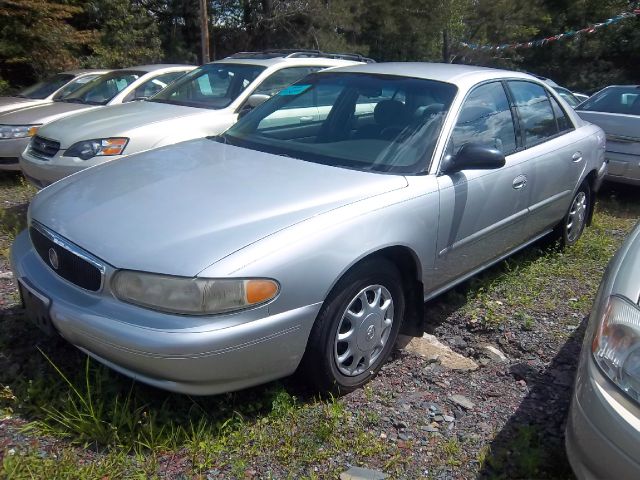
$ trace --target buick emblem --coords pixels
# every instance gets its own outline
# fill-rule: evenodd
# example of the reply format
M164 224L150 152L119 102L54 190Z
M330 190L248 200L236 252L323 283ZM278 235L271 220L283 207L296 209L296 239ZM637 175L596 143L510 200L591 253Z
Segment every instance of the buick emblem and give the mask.
M49 261L53 269L58 270L59 266L59 258L57 253L54 248L50 248L48 252Z

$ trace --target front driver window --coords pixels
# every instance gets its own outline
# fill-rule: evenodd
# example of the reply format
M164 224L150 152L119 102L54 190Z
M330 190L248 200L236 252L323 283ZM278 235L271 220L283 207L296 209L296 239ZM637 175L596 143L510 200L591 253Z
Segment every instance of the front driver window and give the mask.
M516 151L516 141L514 124L507 96L500 81L482 85L473 90L463 104L449 144L449 152L455 155L466 144L472 142L500 150L503 154L507 155Z

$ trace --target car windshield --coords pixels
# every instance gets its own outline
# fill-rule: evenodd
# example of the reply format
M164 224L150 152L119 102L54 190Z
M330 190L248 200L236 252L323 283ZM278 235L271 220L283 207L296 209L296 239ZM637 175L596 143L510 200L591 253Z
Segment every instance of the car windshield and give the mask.
M22 98L37 99L44 99L53 93L74 78L74 75L70 74L57 74L33 85L23 90L15 96Z
M183 77L153 97L149 101L173 104L193 107L217 109L225 108L235 100L262 72L266 67L248 64L218 63L213 63L199 67Z
M80 88L88 83L92 80L100 76L102 74L97 73L95 74L90 74L77 77L62 88L53 96L54 100L66 97L76 91Z
M105 105L123 90L147 72L135 71L127 71L121 70L102 75L92 80L75 91L57 100L72 103L80 103L96 105Z
M424 172L431 158L443 121L457 90L454 85L436 81L398 76L331 72L313 74L286 88L244 117L223 135L214 139L234 145L323 164L367 171L412 174Z
M579 110L601 112L636 115L640 115L640 86L617 86L606 88L588 99L580 105Z

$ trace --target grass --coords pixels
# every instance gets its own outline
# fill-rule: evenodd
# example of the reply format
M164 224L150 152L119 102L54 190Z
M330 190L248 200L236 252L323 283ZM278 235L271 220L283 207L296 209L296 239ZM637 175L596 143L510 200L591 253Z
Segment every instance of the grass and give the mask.
M422 473L412 469L409 452L418 447L408 440L402 447L379 436L380 415L376 411L348 409L344 398L315 399L291 384L275 383L241 392L203 398L175 395L137 384L92 361L67 344L39 336L24 320L18 309L5 310L0 337L0 415L27 421L23 435L37 442L0 453L0 478L155 478L169 470L189 478L246 478L255 467L261 478L335 478L349 464L381 469L395 478L416 478ZM494 329L506 322L514 322L526 330L535 330L540 319L560 311L584 315L588 310L606 263L640 215L640 206L631 193L621 197L614 191L603 195L592 226L575 247L564 251L551 247L531 247L442 297L438 304L459 306L461 315L482 329ZM16 178L0 177L0 263L6 260L9 244L24 224L25 205L34 190ZM525 476L535 476L546 459L540 432L524 430L518 432L513 444L518 446L518 458L502 459L492 455L489 445L480 445L475 462L500 467L500 461ZM433 462L454 470L469 463L464 457L464 444L453 437L432 437ZM363 401L394 407L394 391L376 391L369 385L362 390ZM571 322L571 316L559 315L559 320Z

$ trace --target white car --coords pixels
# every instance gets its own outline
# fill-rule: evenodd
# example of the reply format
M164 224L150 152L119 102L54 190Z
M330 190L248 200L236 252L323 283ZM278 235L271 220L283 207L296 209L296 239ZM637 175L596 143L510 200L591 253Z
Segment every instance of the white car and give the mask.
M38 187L43 187L82 169L127 155L183 141L222 133L237 121L238 116L254 107L282 89L310 73L331 67L349 66L372 60L356 55L327 54L320 52L279 50L263 52L244 52L199 67L147 101L120 105L92 111L55 121L42 128L21 157L21 167L27 178ZM310 108L301 108L298 123L317 121L317 112L310 113ZM46 147L39 147L45 141Z
M61 72L31 86L14 95L0 97L0 114L3 114L26 108L40 105L49 104L71 94L87 83L99 76L110 72L110 70L86 69ZM31 126L26 127L19 125L0 126L0 170L19 170L19 156L11 153L16 151L11 142L4 142L3 140L25 137L36 129Z
M112 105L132 101L156 93L177 78L196 67L184 65L144 65L109 72L91 80L73 92L44 105L38 105L0 114L0 156L6 159L16 170L20 155L29 143L29 139L35 135L41 126L51 121L84 111L104 108L105 105Z
M80 69L76 70L65 71L51 76L41 81L22 90L17 94L0 97L0 113L3 113L27 107L50 103L56 98L60 98L71 93L98 76L108 72L111 70L87 69Z

